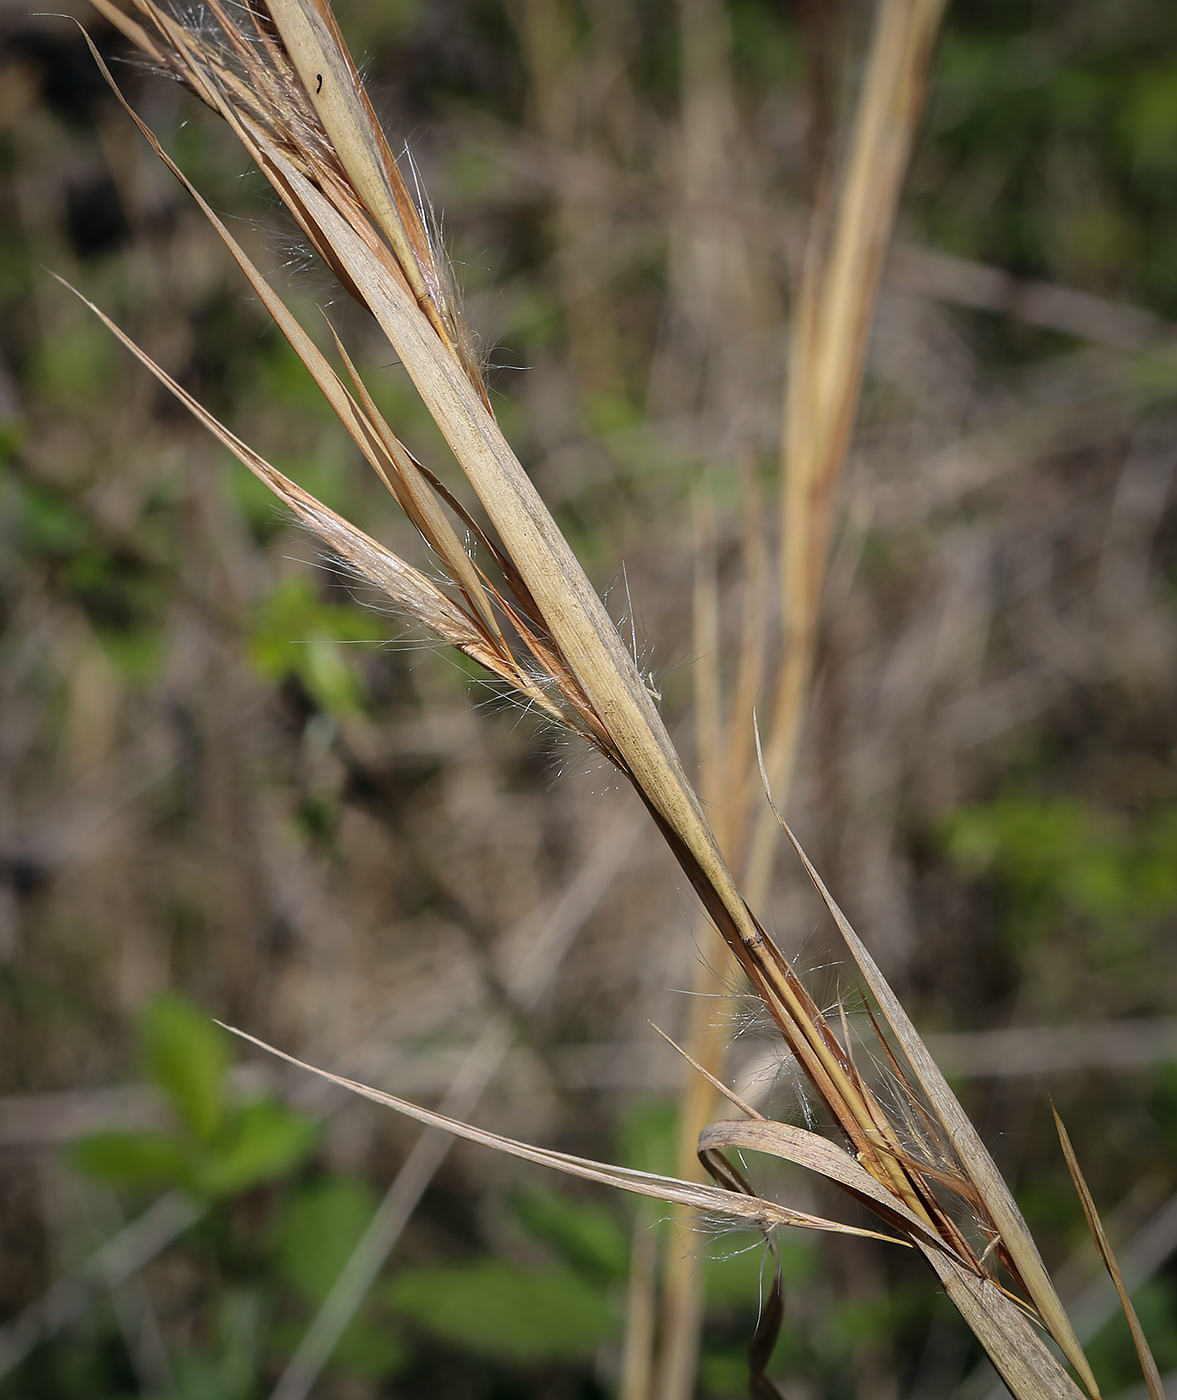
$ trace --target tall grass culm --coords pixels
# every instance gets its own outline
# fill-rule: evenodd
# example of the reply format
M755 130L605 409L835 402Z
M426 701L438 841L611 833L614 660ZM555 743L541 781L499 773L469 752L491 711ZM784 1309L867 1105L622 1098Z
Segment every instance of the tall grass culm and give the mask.
M595 749L633 786L726 946L836 1126L836 1139L765 1118L729 1093L742 1118L704 1123L694 1145L715 1184L632 1171L504 1139L335 1075L325 1077L424 1123L534 1162L696 1211L717 1212L772 1233L782 1226L875 1235L920 1252L1018 1400L1100 1395L1094 1376L1009 1188L878 967L799 847L795 849L841 932L874 1007L881 1053L899 1090L893 1104L880 1097L857 1066L844 1022L829 1019L757 917L773 843L791 834L767 794L787 784L808 676L837 475L851 428L878 266L891 223L939 7L927 0L883 0L842 203L822 208L796 314L785 440L783 592L786 646L763 756L748 712L735 715L744 735L741 772L762 778L759 813L739 842L717 839L635 661L561 531L497 425L445 262L395 160L326 0L262 0L240 7L209 0L197 14L134 0L129 9L91 1L157 67L183 83L225 120L340 284L374 317L451 450L467 486L464 501L410 454L381 414L337 336L338 370L142 121L127 109L150 144L196 200L354 442L416 528L429 553L420 566L397 556L296 484L220 423L95 307L95 312L156 377L348 567L428 633L464 653L546 719ZM818 1173L878 1216L880 1231L866 1231L756 1196L727 1151L767 1152ZM772 1291L750 1349L753 1394L776 1394L764 1373L779 1318L779 1289ZM1142 1357L1154 1398L1160 1387L1142 1340ZM708 1098L721 1076L700 1064ZM872 179L855 180L855 159Z

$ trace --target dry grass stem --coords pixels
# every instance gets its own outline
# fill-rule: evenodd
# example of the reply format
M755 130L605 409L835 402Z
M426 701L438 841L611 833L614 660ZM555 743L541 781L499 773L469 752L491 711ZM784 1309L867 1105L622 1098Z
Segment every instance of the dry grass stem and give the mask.
M133 18L98 0L98 8L153 59L223 116L328 265L380 326L453 454L465 484L451 489L406 452L343 353L350 390L212 211L200 205L357 445L401 506L445 576L441 585L344 520L240 441L113 326L125 345L309 528L423 628L476 660L526 704L596 747L632 783L717 929L843 1136L846 1146L788 1125L756 1121L712 1124L693 1143L724 1187L628 1170L519 1143L321 1070L323 1078L433 1127L532 1162L696 1211L717 1212L767 1231L784 1224L906 1243L921 1250L1019 1400L1072 1400L1080 1393L1035 1326L1052 1336L1094 1398L1095 1381L1008 1188L875 964L806 860L896 1043L894 1062L912 1104L898 1115L885 1107L854 1062L850 1048L748 906L723 851L743 846L739 833L713 831L632 656L548 509L499 429L471 358L445 270L380 131L350 55L323 0L274 0L238 10L211 0L199 23L189 25L149 0L133 0ZM883 0L840 205L802 286L786 421L783 572L785 648L766 760L765 783L788 775L809 674L837 475L852 423L871 308L940 8L939 0ZM753 1196L722 1152L727 1147L764 1151L802 1164L873 1210L896 1235L882 1235ZM731 793L738 802L752 764L747 699L762 677L764 611L750 599L732 723L723 744ZM764 821L757 830L747 889L763 892ZM700 627L713 631L712 584L700 581ZM770 1339L758 1332L753 1370L761 1394ZM750 581L766 573L761 543L751 543L746 558ZM468 555L462 532L480 545L480 561ZM704 723L716 733L717 690ZM971 1213L976 1231L957 1222Z
M843 176L833 205L820 203L812 219L793 316L781 440L781 466L779 591L783 632L783 659L776 680L765 756L775 792L787 795L802 723L812 667L836 493L853 428L877 292L925 90L928 64L943 9L943 0L879 0L872 43ZM761 812L752 840L746 883L753 898L768 887L775 837L771 818Z
M1052 1103L1052 1112L1067 1166L1080 1199L1088 1226L1100 1257L1114 1285L1130 1330L1134 1346L1151 1400L1165 1400L1165 1392L1156 1361L1141 1325L1120 1268L1105 1231L1099 1214L1074 1150L1068 1132Z
M787 791L808 691L835 494L853 427L875 299L923 96L928 61L943 5L938 0L888 0L878 8L871 50L843 178L833 207L820 207L812 222L794 314L782 442L780 581L782 633L769 743L769 767L779 791ZM718 590L715 577L713 524L698 508L695 607L696 732L701 789L709 810L716 812L719 844L741 874L741 886L753 907L761 906L767 894L777 838L756 786L752 717L762 683L769 641L768 584L769 563L754 474L745 469L745 616L725 734L719 676ZM667 1245L666 1372L657 1400L685 1400L691 1390L701 1322L699 1269L684 1239L682 1221ZM724 1046L717 1029L729 964L720 950L703 940L687 1044L709 1075L722 1073ZM681 1105L679 1172L688 1174L693 1142L713 1108L714 1096L698 1078L685 1088Z

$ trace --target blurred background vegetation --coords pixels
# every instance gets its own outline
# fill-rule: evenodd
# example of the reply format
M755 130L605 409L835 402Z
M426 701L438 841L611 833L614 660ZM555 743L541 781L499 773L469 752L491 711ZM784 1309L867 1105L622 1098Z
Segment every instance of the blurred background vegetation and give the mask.
M499 1131L657 1168L672 1160L678 1064L645 1023L681 1026L695 958L689 898L611 777L504 705L467 670L371 608L44 270L66 275L242 437L333 506L395 545L405 530L195 210L117 110L71 23L6 0L0 12L0 1241L1 1393L28 1400L248 1400L268 1394L416 1137L410 1125L234 1050L212 1014L392 1092L436 1102L493 1015L514 1037L473 1116ZM831 570L819 665L791 812L802 839L952 1072L1041 1237L1111 1395L1137 1383L1046 1116L1054 1095L1127 1265L1163 1371L1177 1366L1177 15L1156 0L1090 0L1085 6L964 0L950 6L880 308ZM817 179L842 142L870 14L863 0L340 0L339 15L391 133L407 143L443 219L505 428L653 676L676 736L691 752L693 496L714 501L721 580L735 576L742 478L774 488L789 292ZM320 1397L597 1397L616 1389L630 1264L659 1224L631 1206L459 1146L445 1161L318 1384ZM982 1397L992 1384L964 1327L901 1252L801 1237L784 1241L787 1321L773 1367L790 1397ZM308 311L327 304L396 429L428 461L439 442L386 349L301 247L214 118L140 66L78 5L129 94L195 182ZM750 1240L700 1237L709 1275L701 1396L742 1395L762 1262ZM837 996L829 930L784 860L768 915L781 940ZM752 1018L731 1025L737 1074L776 1112L799 1112L791 1078ZM518 960L546 928L569 947L532 1006L512 992ZM791 1175L778 1184L801 1206L821 1197Z

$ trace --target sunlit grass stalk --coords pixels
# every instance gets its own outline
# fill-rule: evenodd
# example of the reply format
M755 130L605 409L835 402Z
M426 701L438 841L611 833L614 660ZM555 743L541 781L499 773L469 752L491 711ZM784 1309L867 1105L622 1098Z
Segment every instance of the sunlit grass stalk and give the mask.
M792 776L812 673L836 495L854 424L878 288L926 88L929 61L945 0L879 0L869 55L841 179L826 182L813 215L793 310L781 438L779 593L783 634L782 659L776 681L764 754L774 790L785 797ZM745 874L749 897L758 902L767 888L777 837L772 820L760 809L752 837Z
M883 262L923 101L929 59L944 0L882 0L876 14L868 60L840 180L827 171L824 200L815 211L794 304L781 442L779 590L781 626L778 668L773 682L767 762L775 793L786 801L810 686L835 496L850 440ZM752 779L756 768L750 725L770 637L767 609L744 619L743 639L725 734L719 684L717 610L712 570L704 563L696 591L696 671L707 680L697 685L696 728L703 788L709 810L722 813L721 847L734 864L751 907L761 907L768 893L778 833ZM697 1259L676 1234L668 1252L663 1373L656 1400L688 1400L701 1323L702 1270ZM686 1048L715 1074L723 1071L715 1028L728 971L725 959L704 944ZM682 1153L703 1127L715 1100L698 1080L690 1082L682 1097L679 1172L685 1174L689 1162ZM757 512L749 511L743 525L747 546L746 592L751 599L764 596L764 534Z
M738 813L728 781L735 772L725 761L720 658L719 587L715 517L710 501L700 492L694 503L695 581L693 603L693 678L697 781L722 849L729 851L730 819ZM662 1243L661 1275L651 1275L651 1288L661 1279L660 1345L650 1367L654 1400L687 1400L694 1393L700 1335L704 1316L703 1263L697 1246L696 1221L682 1207L673 1213ZM735 971L730 950L715 925L701 918L694 933L697 947L695 974L687 1010L685 1049L693 1061L714 1077L723 1077L728 1038L727 1011ZM676 1174L702 1180L705 1170L698 1156L698 1134L715 1115L716 1092L706 1077L689 1069L678 1102Z
M677 205L669 231L667 291L669 316L679 327L677 352L672 342L655 360L656 401L671 404L698 394L701 419L720 419L725 439L744 434L735 454L746 468L753 453L746 428L739 428L747 377L759 372L752 347L764 298L757 258L746 228L731 208L747 196L751 162L745 147L733 60L732 13L724 0L678 0L679 118L673 146ZM715 522L700 518L698 528L694 653L696 779L726 859L736 861L748 799L741 786L752 775L750 725L759 686L740 689L748 655L763 654L764 628L743 626L736 696L725 714ZM694 1392L704 1311L704 1261L697 1246L695 1222L680 1210L666 1234L663 1250L660 1345L652 1394L656 1400L688 1400ZM693 933L698 950L684 1044L691 1057L716 1076L724 1073L733 985L738 981L732 956L718 930L704 924ZM715 1091L699 1075L687 1072L679 1100L677 1174L700 1175L697 1135L716 1111ZM767 589L755 597L746 590L745 624L768 599ZM763 544L762 521L743 540L752 550ZM710 515L705 491L696 502L697 518ZM754 468L745 473L745 487L754 480Z
M331 15L321 0L272 0L244 10L211 3L196 25L183 24L148 0L135 0L136 20L97 0L100 11L225 118L342 283L371 311L442 432L489 528L408 455L358 383L350 391L232 236L203 203L219 234L357 444L403 505L449 581L439 585L303 491L213 419L139 349L134 352L298 517L420 625L477 660L528 704L595 747L633 784L697 894L849 1145L764 1120L713 1123L698 1144L722 1189L590 1162L503 1139L349 1081L336 1082L419 1120L535 1162L694 1209L719 1210L769 1230L779 1224L864 1233L752 1195L722 1154L726 1146L768 1151L817 1171L875 1211L901 1242L921 1250L1019 1400L1073 1397L1079 1392L1028 1316L1053 1337L1094 1397L1096 1385L1017 1207L984 1147L873 961L807 863L899 1048L891 1065L923 1126L921 1146L908 1141L909 1114L895 1121L860 1073L848 1048L745 902L637 667L561 532L497 426L466 342L439 255L424 235ZM837 327L860 325L862 299L831 293ZM953 1201L978 1221L977 1245L957 1225ZM809 481L823 512L831 508L825 477ZM481 564L467 557L458 528L479 542ZM830 394L830 379L814 365L813 393ZM832 268L849 259L835 239ZM990 1260L1005 1267L1005 1284L992 1272ZM904 0L885 0L884 16Z

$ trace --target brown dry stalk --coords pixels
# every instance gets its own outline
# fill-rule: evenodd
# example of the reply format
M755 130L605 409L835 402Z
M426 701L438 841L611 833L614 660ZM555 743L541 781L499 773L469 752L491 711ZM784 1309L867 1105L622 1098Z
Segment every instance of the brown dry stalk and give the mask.
M196 24L177 19L150 0L133 0L134 17L96 0L96 7L164 68L223 116L332 269L377 320L446 440L478 506L467 507L404 450L354 375L351 392L246 255L202 201L213 225L361 450L392 491L447 574L448 586L438 586L303 491L208 415L139 349L134 352L236 455L362 576L381 589L423 626L478 660L523 700L595 745L632 782L696 892L850 1146L780 1124L717 1124L699 1143L709 1155L726 1144L754 1146L804 1164L871 1206L905 1241L923 1252L1019 1400L1071 1400L1080 1393L1024 1314L1034 1313L1096 1396L1098 1391L1020 1214L991 1160L877 969L815 875L908 1066L912 1095L923 1094L923 1147L910 1145L908 1115L891 1116L866 1082L838 1034L745 902L633 659L546 506L500 432L469 356L439 257L425 235L325 0L263 0L230 9L213 0ZM591 1163L496 1138L348 1081L337 1081L425 1122L551 1166L696 1209L719 1209L767 1228L785 1223L823 1229L850 1229L752 1196ZM954 1204L971 1210L1022 1301L1014 1302L954 1220ZM862 298L833 296L836 326L853 331L863 314ZM488 561L484 570L465 556L455 524L475 531ZM831 394L825 359L812 370L814 393ZM835 242L830 267L855 260ZM908 0L884 0L884 17ZM829 514L828 485L821 485L821 509ZM476 525L474 509L484 511L489 527ZM848 408L834 416L847 432Z

